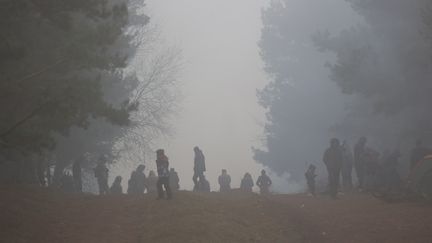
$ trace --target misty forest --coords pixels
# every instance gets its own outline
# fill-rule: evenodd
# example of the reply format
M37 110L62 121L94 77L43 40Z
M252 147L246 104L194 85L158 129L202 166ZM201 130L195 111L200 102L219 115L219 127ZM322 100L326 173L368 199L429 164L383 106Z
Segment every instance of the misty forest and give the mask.
M0 242L66 242L320 242L432 242L432 114L432 0L216 0L0 0L0 203Z

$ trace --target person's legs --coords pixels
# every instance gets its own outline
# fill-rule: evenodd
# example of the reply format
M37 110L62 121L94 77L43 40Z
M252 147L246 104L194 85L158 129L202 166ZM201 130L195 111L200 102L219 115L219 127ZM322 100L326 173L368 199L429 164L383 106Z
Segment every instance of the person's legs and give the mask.
M82 192L82 182L81 178L77 178L76 181L76 191L78 192Z
M311 189L311 193L314 197L315 195L315 180L313 180L312 182L311 180L310 191Z
M332 198L336 198L337 196L337 189L338 183L337 174L335 170L336 169L329 169L329 189L330 195Z
M328 175L328 180L327 189L330 194L331 191L332 175L331 168L328 166L326 166L327 171Z
M199 181L204 181L205 180L203 172L199 172L201 173L198 173L198 177Z
M98 181L99 195L108 194L106 193L107 191L107 182L102 178L97 180Z
M101 180L96 181L98 182L98 185L99 195L102 195L103 193L102 184Z
M363 168L360 164L356 163L358 164L355 164L355 169L358 180L358 187L362 189L364 186L364 172Z
M164 194L162 186L163 182L163 179L161 178L159 178L157 182L158 200L159 199L160 199L164 198Z
M348 168L347 175L347 185L349 190L352 190L353 185L352 178L352 165Z
M307 182L309 191L312 195L315 195L315 188L314 188L315 186L313 181L312 180L308 180Z
M169 178L167 177L168 178L163 178L165 179L164 182L164 187L167 195L167 199L171 199L172 197L172 192L170 187Z
M108 179L104 179L103 182L103 186L104 194L108 194L109 192Z
M197 172L195 170L192 178L192 179L194 183L194 188L198 188L197 189L199 188L198 180L197 180L199 176ZM201 182L201 177L200 180Z
M340 185L341 169L342 168L335 168L334 170L335 176L334 174L335 178L336 188L336 192L339 191L340 187L341 187Z

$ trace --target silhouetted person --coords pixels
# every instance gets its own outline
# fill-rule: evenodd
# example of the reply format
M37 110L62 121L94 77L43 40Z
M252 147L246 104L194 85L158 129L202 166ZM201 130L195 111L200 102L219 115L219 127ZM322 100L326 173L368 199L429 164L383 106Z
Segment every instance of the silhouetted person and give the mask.
M340 144L339 140L335 138L333 138L330 142L330 146L325 152L323 157L323 161L325 164L328 172L329 188L330 196L333 198L337 198L337 196L340 174L341 170L343 161L343 153Z
M46 162L46 161L40 158L37 161L37 177L41 186L46 186L47 184L47 182L45 178Z
M316 195L315 192L315 187L316 189L315 182L315 178L317 177L316 173L315 175L316 167L315 165L310 165L307 170L305 174L305 177L307 182L309 193L314 196Z
M74 192L74 183L72 175L68 172L64 172L62 175L62 177L60 179L60 188L65 192Z
M353 155L349 146L346 141L344 141L341 148L342 148L343 155L342 174L342 184L344 191L351 191L353 187L352 176L353 163L354 163L353 159Z
M243 191L248 192L252 192L253 190L254 182L250 173L246 173L242 179L241 181L240 188Z
M168 158L164 153L164 149L160 149L156 151L157 155L156 165L157 165L158 178L157 185L158 195L158 199L162 199L165 198L165 193L166 192L167 199L171 199L172 198L172 194L169 181L169 163ZM165 191L164 193L163 187Z
M158 178L153 170L151 170L147 178L147 192L149 193L153 193L157 191L157 184Z
M366 189L366 191L372 191L376 189L379 183L379 177L378 179L380 166L379 163L380 157L380 153L377 151L371 148L366 147L365 152L364 167L365 171L364 184L364 189Z
M106 166L106 159L105 157L101 157L99 161L97 166L94 169L94 173L97 180L98 185L99 189L99 195L108 194L109 190L108 183L108 175L109 171L107 167Z
M366 148L367 139L365 137L361 137L358 141L354 148L354 166L358 180L358 186L361 191L364 187L365 170Z
M76 192L82 192L82 170L81 168L82 158L78 158L74 163L72 167L72 172L74 183L74 187Z
M426 156L430 154L431 154L431 150L423 146L423 144L421 140L418 140L417 139L415 148L412 151L410 157L410 169L412 170L416 165L419 161L420 161Z
M272 184L272 182L269 176L267 175L265 170L263 170L262 169L261 174L257 180L256 184L260 189L260 194L266 195L264 194L269 194L269 189Z
M121 184L122 178L121 176L117 176L114 181L110 189L110 193L112 194L116 194L118 195L123 194L123 190Z
M384 182L384 186L383 184L385 190L391 192L397 192L401 189L402 183L402 181L398 171L397 168L399 164L399 159L401 156L400 150L396 149L385 159L382 165L382 174Z
M143 194L146 188L146 177L144 173L145 167L145 165L142 165L142 164L138 166L136 170L132 172L131 176L128 182L128 193L131 194Z
M52 185L52 180L51 169L50 165L47 165L46 170L46 174L47 184L48 186Z
M230 175L227 174L227 170L225 169L223 169L221 174L218 178L218 180L220 187L220 192L226 192L230 191L231 187L230 185L231 181L231 179Z
M176 191L180 189L179 181L180 181L178 174L175 170L174 168L171 168L169 173L169 177L170 187L171 189Z
M206 192L210 192L211 190L209 181L205 178L205 175L204 177L203 175L202 180L199 181L200 185L199 187L199 191Z
M199 188L198 188L200 184L199 181L203 179L204 175L204 173L206 170L205 161L205 157L202 151L197 147L198 146L194 147L194 154L195 152L194 159L194 170L193 179L192 177L194 184L194 190L199 190Z

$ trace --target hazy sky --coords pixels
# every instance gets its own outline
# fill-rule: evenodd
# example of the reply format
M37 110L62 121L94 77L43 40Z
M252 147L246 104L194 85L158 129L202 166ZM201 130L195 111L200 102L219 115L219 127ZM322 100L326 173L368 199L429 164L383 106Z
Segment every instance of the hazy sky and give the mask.
M175 45L182 50L184 63L182 74L180 78L184 99L181 104L182 110L173 124L175 133L173 137L160 142L160 146L166 149L172 167L176 168L181 178L181 186L188 189L192 188L193 160L193 147L197 145L205 152L207 167L207 174L213 190L218 190L217 178L222 168L226 168L232 177L232 187L238 187L241 179L245 172L251 172L255 181L262 167L253 161L251 147L260 145L263 137L264 111L257 103L256 91L268 84L268 78L263 70L263 63L259 54L258 41L260 40L262 24L261 13L262 8L269 4L270 0L147 0L147 11L153 24L158 26L164 39L171 45ZM312 90L318 101L317 105L323 107L322 112L339 114L343 108L336 85L328 80L328 71L323 67L327 57L334 57L320 53L310 40L310 36L318 30L328 30L333 33L337 32L359 21L345 0L286 0L286 6L293 15L286 19L294 26L291 40L301 40L306 53L299 53L304 56L313 53L320 59L313 58L305 63L301 70L307 78L300 83L296 83L297 90L296 97L310 97ZM328 130L336 119L317 121L320 125L312 129L320 129L320 134L311 139L316 144L306 144L304 152L307 161L315 161L320 163L322 152L327 145L329 137ZM310 112L306 103L309 99L299 99L288 107L290 114L300 111L300 115ZM295 185L287 185L286 180L273 176L276 190L282 192L291 192L299 188ZM306 148L316 148L312 153ZM147 163L150 167L154 167L154 163ZM293 140L302 139L297 135ZM331 89L330 96L326 89Z
M170 159L171 166L177 169L181 178L181 185L187 188L192 188L193 148L196 144L205 152L209 180L213 189L217 189L217 176L222 168L226 168L232 177L232 187L238 187L241 178L246 171L252 172L255 179L261 168L252 159L251 146L259 144L259 138L262 131L259 124L263 119L263 112L257 104L256 89L264 86L266 82L257 44L260 37L261 23L261 8L268 2L264 0L221 0L217 1L203 0L148 0L147 9L153 23L159 26L167 42L176 46L182 50L184 65L181 77L183 95L182 110L174 123L175 136L162 142Z

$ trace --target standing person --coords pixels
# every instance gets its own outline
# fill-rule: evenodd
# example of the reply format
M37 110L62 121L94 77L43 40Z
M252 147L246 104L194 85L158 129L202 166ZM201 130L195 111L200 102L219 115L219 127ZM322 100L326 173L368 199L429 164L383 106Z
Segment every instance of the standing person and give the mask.
M411 150L410 161L410 169L412 170L420 160L421 160L427 155L431 154L431 150L423 146L423 142L420 139L416 141L415 149L414 147L412 151Z
M149 174L147 178L147 193L153 193L157 191L157 184L158 178L153 170L150 170Z
M402 181L398 171L399 159L401 156L399 149L396 149L383 161L382 166L382 172L383 188L388 192L399 192L402 186Z
M254 183L252 177L250 173L246 173L241 181L240 189L243 191L247 192L251 192L253 191L252 189L254 185Z
M340 144L339 140L335 138L333 138L330 142L330 146L325 152L323 158L323 162L325 163L328 173L329 186L330 196L333 198L337 198L338 187L339 183L340 173L342 167L343 159L343 153Z
M358 141L354 148L354 166L358 180L358 186L359 190L363 190L364 188L365 171L366 147L367 140L366 137L361 137Z
M195 148L194 146L194 151L195 155L194 160L194 170L193 179L192 177L194 184L194 191L201 189L199 188L200 184L199 181L203 180L204 176L204 172L206 171L205 161L205 157L201 149L197 146Z
M74 183L74 187L76 192L82 192L82 171L81 166L82 158L78 158L74 163L72 167L72 174Z
M164 153L164 149L160 149L156 151L157 157L156 163L157 167L158 177L157 185L158 195L158 199L162 199L165 198L165 193L166 192L167 199L171 199L172 197L170 185L169 180L169 162L168 158ZM165 191L164 193L163 187Z
M110 189L110 193L113 194L119 195L123 194L123 190L121 184L122 178L121 176L117 176L114 181Z
M364 187L363 189L367 191L372 191L376 190L379 183L379 179L380 161L380 153L377 151L371 148L367 147L365 150L364 169Z
M37 165L37 177L41 186L46 186L47 184L47 182L45 178L45 173L46 161L44 159L40 158L38 158L36 163Z
M353 187L352 179L352 175L353 163L354 163L353 159L353 155L349 146L347 142L345 141L344 141L341 148L342 148L343 157L342 172L342 184L344 192L351 191Z
M227 170L226 169L222 169L222 173L221 174L218 178L219 186L220 184L220 192L227 192L231 190L231 185L230 187L231 179L230 175L227 174Z
M318 176L315 174L316 168L316 166L311 164L308 168L305 174L305 177L307 182L309 193L314 196L316 195L315 192L315 178Z
M97 181L99 189L99 195L108 194L109 190L108 183L108 177L109 171L107 167L106 166L106 159L104 156L100 156L102 157L99 160L98 165L94 168L94 172L95 176L97 179Z
M64 171L60 180L60 188L65 192L74 192L74 183L73 178L69 171L65 172Z
M267 175L265 170L263 169L261 172L261 174L258 179L256 183L256 184L260 189L260 194L265 195L265 194L269 194L269 188L272 184L272 182L269 176Z
M169 177L170 185L171 189L176 191L180 189L179 180L180 182L178 174L175 170L174 168L171 168L169 173Z
M144 173L145 167L145 165L142 165L142 164L138 166L136 170L132 172L131 176L128 182L128 194L143 194L146 188L146 177Z

